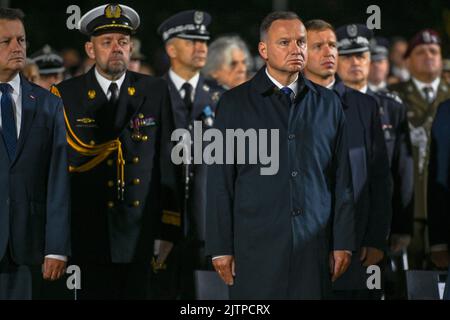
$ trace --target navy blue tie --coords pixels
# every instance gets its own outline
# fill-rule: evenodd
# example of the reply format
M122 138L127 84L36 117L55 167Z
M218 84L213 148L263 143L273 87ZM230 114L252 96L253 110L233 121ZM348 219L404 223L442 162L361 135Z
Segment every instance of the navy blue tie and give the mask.
M2 134L5 145L6 146L10 161L14 158L16 152L17 140L17 133L16 124L13 105L14 105L11 94L14 89L7 83L0 83L0 90L2 94L1 99L1 106L2 128Z
M292 103L293 101L294 93L292 89L288 87L282 87L280 90L280 92L284 94L287 98L288 97L290 102Z

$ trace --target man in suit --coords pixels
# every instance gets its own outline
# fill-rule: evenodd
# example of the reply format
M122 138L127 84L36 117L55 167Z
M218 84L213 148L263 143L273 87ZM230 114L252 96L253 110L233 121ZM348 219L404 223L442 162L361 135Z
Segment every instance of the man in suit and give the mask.
M0 196L0 299L31 299L39 286L40 278L51 280L59 279L64 273L67 257L70 253L69 194L69 179L68 175L64 120L61 100L42 88L28 82L19 72L24 67L26 58L26 40L22 12L16 9L0 8L0 86L1 104L0 125L1 129L0 154L0 182L2 189Z
M112 4L96 7L80 19L80 31L91 38L85 45L86 54L97 63L87 74L62 82L53 90L62 96L64 102L68 135L72 193L72 228L73 262L80 266L82 273L82 287L78 297L85 299L142 299L146 297L149 273L154 247L154 239L163 237L163 227L171 228L177 215L177 203L174 193L174 173L170 158L171 145L170 140L173 124L167 85L163 80L128 71L127 68L132 50L130 36L140 24L139 15L130 7Z
M388 159L381 126L377 103L374 99L348 87L336 76L338 61L338 46L334 28L328 23L322 20L310 20L306 24L308 43L308 61L305 71L306 77L313 82L333 90L338 94L342 101L346 118L350 165L354 192L356 236L356 250L352 256L352 261L348 270L334 285L333 299L366 299L375 297L367 287L367 279L369 275L365 272L368 266L378 264L383 258L391 217L391 208L387 199L391 198ZM356 43L351 47L340 47L340 52L350 53L363 50L369 51L368 43ZM356 26L356 35L361 39L367 36L368 30L363 27Z
M431 129L431 140L428 183L428 208L429 230L429 238L431 247L438 249L431 252L431 259L435 266L441 269L448 268L449 264L450 224L450 99L439 105L437 113Z
M212 256L215 269L230 288L230 298L235 299L321 299L329 296L331 284L343 274L349 265L354 244L354 215L345 118L340 100L334 93L305 79L302 74L306 61L306 31L299 17L294 12L272 12L263 20L260 30L259 53L267 64L251 80L223 94L217 108L216 127L225 136L226 129L272 129L278 130L279 140L265 146L279 157L279 170L273 175L261 175L263 164L235 163L211 165L208 172L208 184L215 187L208 190L206 242L207 253ZM224 151L224 158L231 156L229 146ZM246 143L245 155L253 148Z
M387 87L398 95L406 106L411 139L414 163L414 234L408 250L409 266L413 269L421 269L427 266L428 251L438 250L429 247L426 235L427 225L427 191L429 144L430 132L434 116L440 103L450 98L450 88L441 78L442 66L441 41L437 31L427 29L419 32L410 40L405 56L407 66L412 78L408 81Z
M208 50L207 42L210 38L208 27L211 21L211 17L207 12L192 10L188 10L177 13L165 20L158 28L158 32L165 44L166 52L170 60L170 69L164 77L168 82L175 127L186 129L194 136L194 121L201 121L203 130L213 125L215 106L223 90L213 81L205 79L199 72L205 66ZM168 298L179 297L185 299L195 299L194 271L201 269L211 269L211 264L206 258L204 252L206 201L206 187L207 165L194 163L182 165L178 167L177 181L180 199L183 204L182 233L182 239L173 250L168 261L168 269L166 275L161 274L161 278L173 278L168 282L161 279L161 286L171 286L165 290L173 291L161 296Z

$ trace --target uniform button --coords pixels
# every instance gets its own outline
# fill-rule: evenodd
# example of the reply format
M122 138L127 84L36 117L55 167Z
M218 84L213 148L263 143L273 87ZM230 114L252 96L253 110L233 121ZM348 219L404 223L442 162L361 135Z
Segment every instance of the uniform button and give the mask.
M292 177L296 177L298 174L298 172L296 171L292 171L291 175Z
M302 214L301 209L294 209L293 211L292 209L292 214L293 216L297 216L301 214L301 212Z
M190 177L193 177L194 175L193 171L192 173L191 171L189 174Z
M133 207L139 207L140 203L141 202L137 200L132 203Z
M112 166L113 164L114 163L112 159L108 159L110 160L107 160L107 164L108 166Z
M140 179L138 178L134 178L136 179L133 179L132 183L135 185L139 185L140 183Z
M110 180L107 182L108 187L113 187L114 185L114 181Z
M192 124L191 126L190 124L188 127L189 130L192 130L193 128Z
M140 160L139 157L134 157L132 160L133 163L135 164L139 163Z
M148 140L148 136L147 135L143 135L141 138L141 141L146 142Z
M114 206L114 202L113 201L109 201L107 204L108 208L113 208Z
M93 140L91 140L90 143L91 146L95 146L96 142Z
M288 139L291 140L295 139L295 134L289 134Z

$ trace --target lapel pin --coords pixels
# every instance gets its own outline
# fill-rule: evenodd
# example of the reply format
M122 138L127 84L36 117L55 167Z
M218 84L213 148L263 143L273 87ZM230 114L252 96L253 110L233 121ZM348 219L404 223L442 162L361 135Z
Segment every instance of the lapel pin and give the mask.
M134 96L136 91L137 90L133 87L128 87L128 93L130 96Z
M88 92L88 96L90 100L95 99L96 95L96 91L94 90L89 90Z
M203 90L207 92L209 92L210 89L208 85L204 84L206 85L203 85Z

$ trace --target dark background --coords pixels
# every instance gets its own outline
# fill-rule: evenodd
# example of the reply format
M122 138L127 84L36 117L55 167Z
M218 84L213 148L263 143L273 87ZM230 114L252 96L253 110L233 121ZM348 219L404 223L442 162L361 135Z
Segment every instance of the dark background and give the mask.
M208 11L212 16L213 20L210 30L213 38L218 35L236 33L246 40L255 55L258 38L259 23L266 14L274 9L274 3L285 4L284 8L294 11L304 20L315 18L321 18L330 22L336 27L350 23L365 23L369 16L366 12L368 5L377 4L381 10L381 30L375 30L375 34L388 37L397 36L403 36L408 39L416 32L424 28L434 28L441 33L443 40L444 57L449 55L450 23L450 1L437 0L395 1L367 1L305 0L226 0L222 1L200 0L170 0L162 1L124 0L120 3L133 7L141 15L141 26L138 31L137 35L142 41L142 50L151 66L155 64L155 53L162 50L162 42L156 34L156 30L159 24L171 15L181 10L196 9ZM29 45L28 54L35 52L47 43L58 50L68 47L75 48L84 54L83 45L87 38L82 35L76 30L67 30L66 21L69 16L66 12L68 6L74 4L79 5L82 14L99 5L108 3L104 1L26 0L10 0L10 7L20 8L26 13L26 27Z

